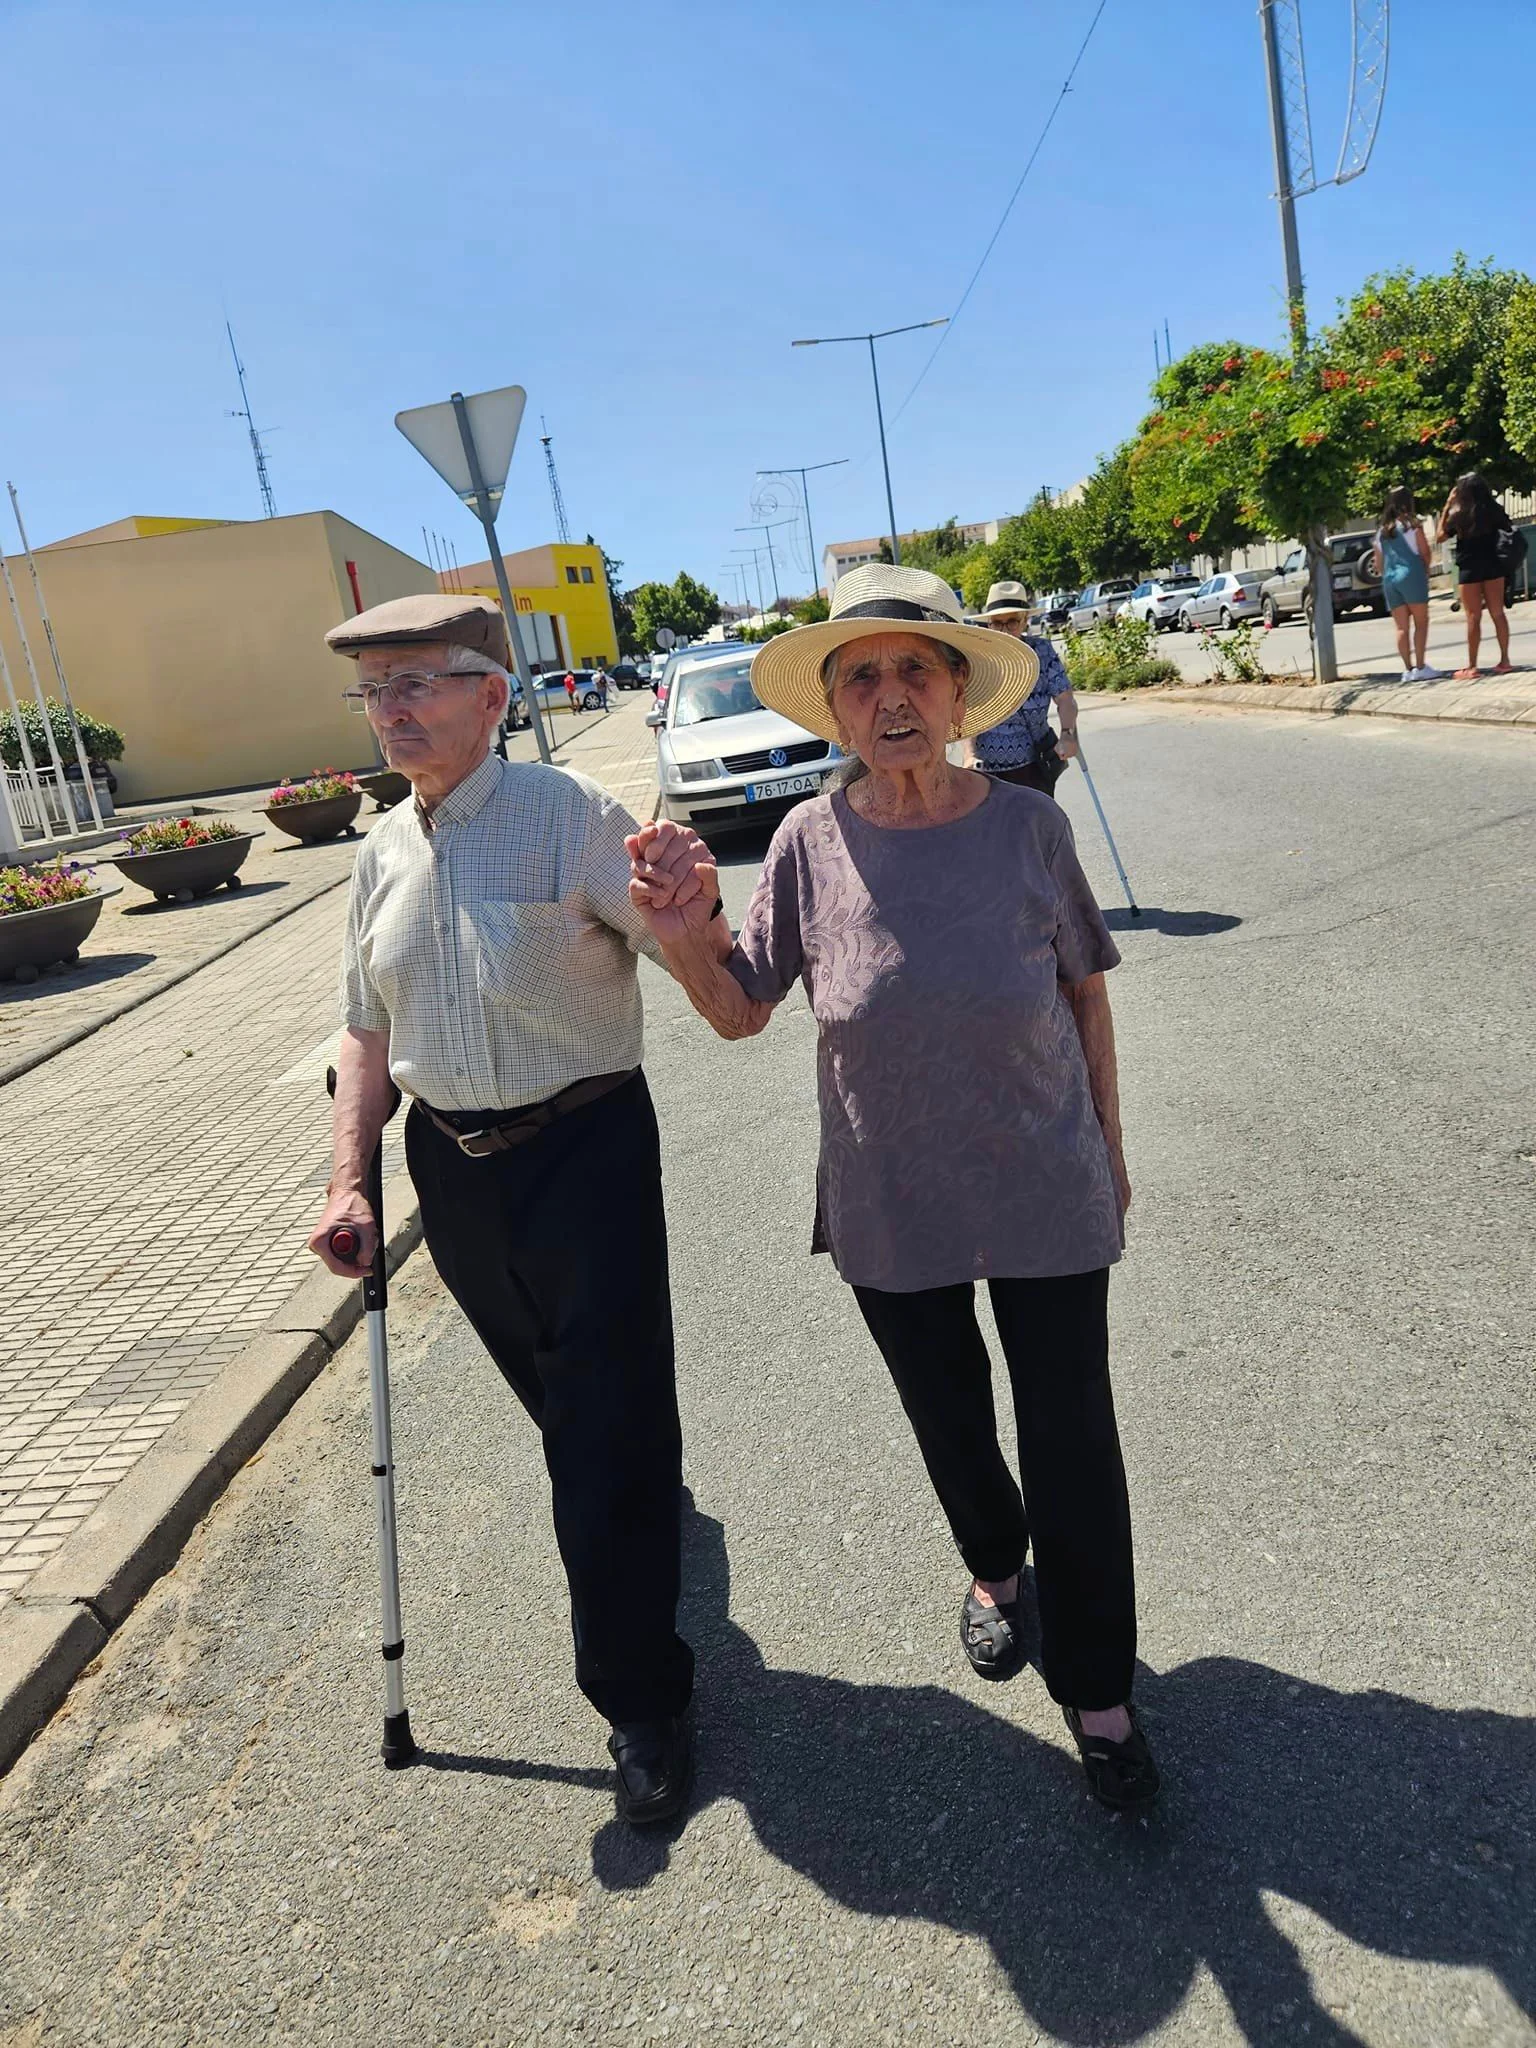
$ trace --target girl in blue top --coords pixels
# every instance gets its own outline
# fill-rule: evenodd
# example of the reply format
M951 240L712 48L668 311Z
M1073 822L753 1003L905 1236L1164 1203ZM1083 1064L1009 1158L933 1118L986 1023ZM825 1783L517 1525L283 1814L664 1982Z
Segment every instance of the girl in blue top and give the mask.
M1417 514L1411 490L1400 484L1387 492L1375 545L1375 565L1382 578L1384 598L1393 618L1405 682L1435 680L1446 673L1425 663L1429 616L1429 539Z

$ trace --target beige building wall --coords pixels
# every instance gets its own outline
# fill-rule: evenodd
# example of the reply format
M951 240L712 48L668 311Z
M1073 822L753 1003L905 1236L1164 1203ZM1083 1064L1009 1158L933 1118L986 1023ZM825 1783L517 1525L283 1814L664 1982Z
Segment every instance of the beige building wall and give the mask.
M347 712L339 698L351 666L324 648L324 633L355 610L346 563L355 562L364 606L438 588L433 570L330 511L122 538L114 527L38 550L38 568L75 704L122 730L127 748L118 768L119 804L247 788L324 768L367 768L376 762L367 722ZM10 567L45 693L57 694L25 559L10 558ZM19 695L28 686L9 608L0 604L0 632Z

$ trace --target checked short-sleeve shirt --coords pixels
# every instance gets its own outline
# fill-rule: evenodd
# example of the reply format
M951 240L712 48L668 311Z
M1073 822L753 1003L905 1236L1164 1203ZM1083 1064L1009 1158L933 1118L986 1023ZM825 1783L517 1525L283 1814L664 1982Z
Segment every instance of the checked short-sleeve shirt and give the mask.
M546 1098L582 1078L638 1066L643 1048L636 952L661 955L631 900L625 836L637 829L628 812L600 785L571 771L490 756L425 819L414 803L401 804L371 830L357 856L343 953L341 1015L345 1025L390 1034L390 1074L402 1092L444 1110L515 1109Z

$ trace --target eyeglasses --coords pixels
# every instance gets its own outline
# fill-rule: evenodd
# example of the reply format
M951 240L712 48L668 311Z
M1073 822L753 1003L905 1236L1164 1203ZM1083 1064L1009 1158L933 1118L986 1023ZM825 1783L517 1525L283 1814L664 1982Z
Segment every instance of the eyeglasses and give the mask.
M386 697L408 709L419 706L439 694L438 684L467 680L464 676L447 672L403 672L381 683L360 683L344 690L340 695L350 711L361 714L376 710Z

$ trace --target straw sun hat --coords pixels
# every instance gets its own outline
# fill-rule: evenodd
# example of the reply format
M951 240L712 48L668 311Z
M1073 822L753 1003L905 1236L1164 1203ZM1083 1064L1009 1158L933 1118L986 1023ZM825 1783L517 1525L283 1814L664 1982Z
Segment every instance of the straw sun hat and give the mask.
M1035 652L1021 642L983 627L967 624L952 588L931 572L871 562L842 575L834 588L828 621L792 630L765 643L752 662L752 686L760 701L811 732L836 741L837 731L820 674L828 654L852 640L881 633L909 633L942 642L964 654L969 662L962 733L968 736L990 729L1013 713L1033 689L1039 670Z

